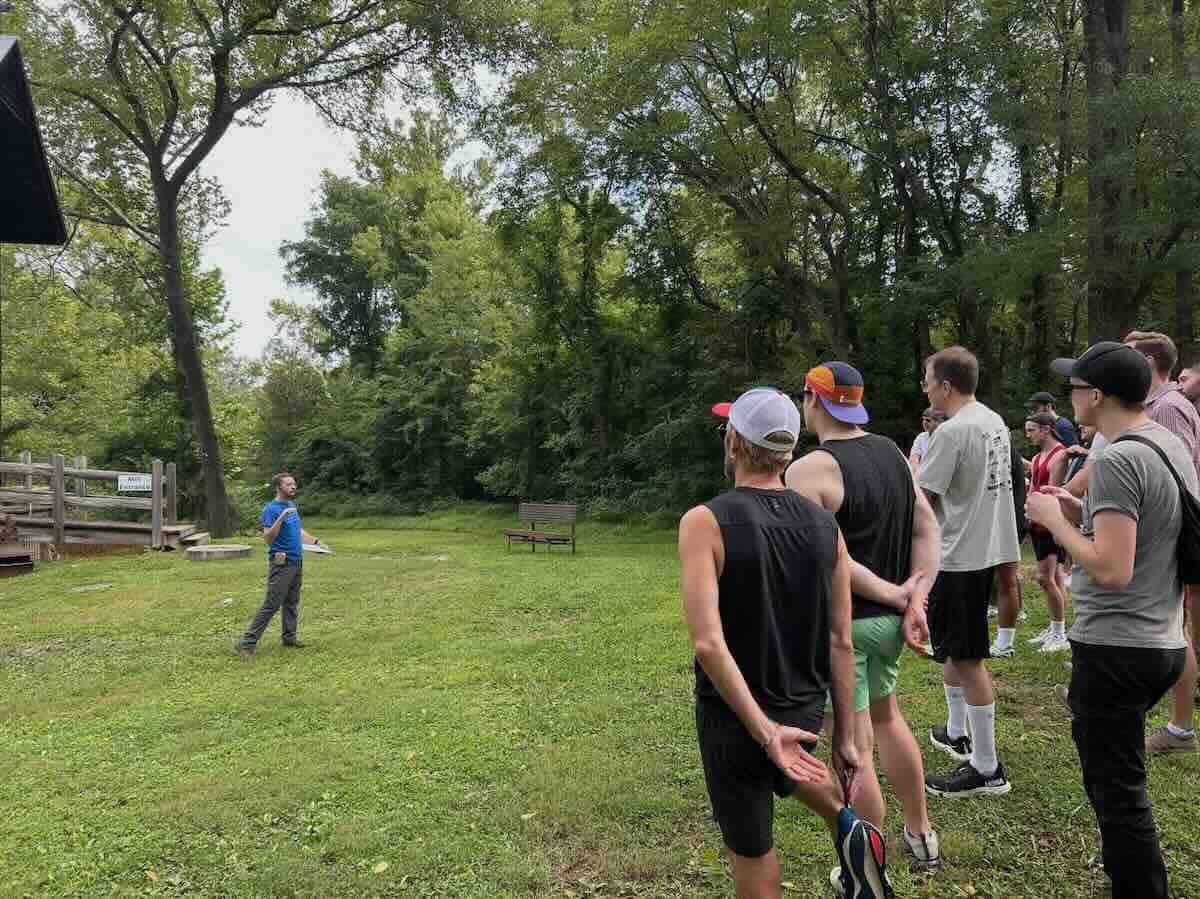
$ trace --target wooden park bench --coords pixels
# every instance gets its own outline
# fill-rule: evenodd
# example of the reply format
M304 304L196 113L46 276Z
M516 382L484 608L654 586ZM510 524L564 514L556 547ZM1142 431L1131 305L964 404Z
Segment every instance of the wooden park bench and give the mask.
M536 552L536 545L541 542L549 547L555 545L570 545L573 554L575 550L575 525L577 518L577 506L573 504L539 503L519 503L518 518L526 526L519 529L506 529L502 532L506 538L506 550L511 549L512 542L529 543L532 551ZM553 532L539 529L542 524L570 525L570 533L563 533L561 529Z

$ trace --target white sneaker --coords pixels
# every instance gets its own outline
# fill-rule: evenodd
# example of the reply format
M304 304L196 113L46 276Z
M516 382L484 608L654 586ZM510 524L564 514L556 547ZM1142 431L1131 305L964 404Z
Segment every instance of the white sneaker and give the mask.
M1070 650L1070 643L1065 635L1052 634L1042 643L1038 651L1045 654L1061 652Z
M989 649L989 653L992 658L1008 658L1014 656L1015 648L1011 645L1001 648L997 642L993 642Z
M902 830L904 841L913 860L920 866L926 868L935 868L941 864L938 834L932 831L927 834L912 835L905 826Z
M1048 624L1045 629L1032 638L1028 639L1027 642L1030 645L1039 645L1045 642L1050 637L1051 629Z

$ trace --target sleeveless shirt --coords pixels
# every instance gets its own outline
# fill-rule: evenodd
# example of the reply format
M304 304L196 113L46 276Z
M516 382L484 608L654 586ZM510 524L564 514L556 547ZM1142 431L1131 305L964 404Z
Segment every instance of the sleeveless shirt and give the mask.
M1053 462L1059 453L1065 451L1065 447L1060 443L1047 453L1039 452L1031 462L1030 472L1029 493L1037 493L1040 488L1049 485ZM1031 528L1039 533L1048 533L1045 528L1037 524L1033 524Z
M728 491L705 504L717 519L724 547L724 564L718 583L720 616L725 641L758 704L776 714L822 707L830 682L831 577L837 562L838 528L833 515L793 491L742 487ZM698 661L694 664L697 698L724 701Z
M911 469L894 442L880 435L867 434L844 440L827 440L819 448L833 457L841 470L845 497L835 516L851 557L882 578L896 584L902 584L910 575L914 508L916 497ZM854 594L853 599L853 615L854 619L903 614L899 610Z

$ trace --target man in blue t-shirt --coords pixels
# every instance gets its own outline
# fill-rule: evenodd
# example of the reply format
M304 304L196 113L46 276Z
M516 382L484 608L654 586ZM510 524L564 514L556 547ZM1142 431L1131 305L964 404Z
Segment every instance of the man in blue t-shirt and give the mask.
M1079 444L1078 434L1075 427L1070 420L1058 414L1055 407L1056 400L1053 395L1045 391L1039 391L1031 396L1027 401L1027 405L1033 414L1047 413L1054 416L1056 420L1054 431L1057 438L1063 446L1069 448Z
M282 608L282 646L300 649L306 645L298 639L297 632L302 577L303 547L304 543L320 545L320 541L302 528L299 513L294 500L298 489L294 476L288 473L279 473L271 481L276 493L275 499L264 507L261 517L264 541L268 546L268 579L265 599L247 630L238 641L236 647L241 657L252 657L259 640L275 613Z

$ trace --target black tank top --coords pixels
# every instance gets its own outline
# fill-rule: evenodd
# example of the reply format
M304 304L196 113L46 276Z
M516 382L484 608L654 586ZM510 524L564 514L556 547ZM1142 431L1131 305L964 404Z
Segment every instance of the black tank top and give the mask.
M787 713L809 711L823 704L830 680L831 577L837 561L838 529L832 514L790 490L735 488L706 503L720 526L724 549L724 565L719 581L719 609L725 641L757 702L784 723L792 723ZM720 695L699 663L695 663L697 697L721 700Z
M910 466L894 442L883 436L868 434L851 439L826 441L820 448L836 460L841 470L845 496L836 517L851 557L885 580L899 584L909 577L911 566L912 525L915 500L915 490ZM856 594L852 596L854 619L901 614L897 609L871 601Z

